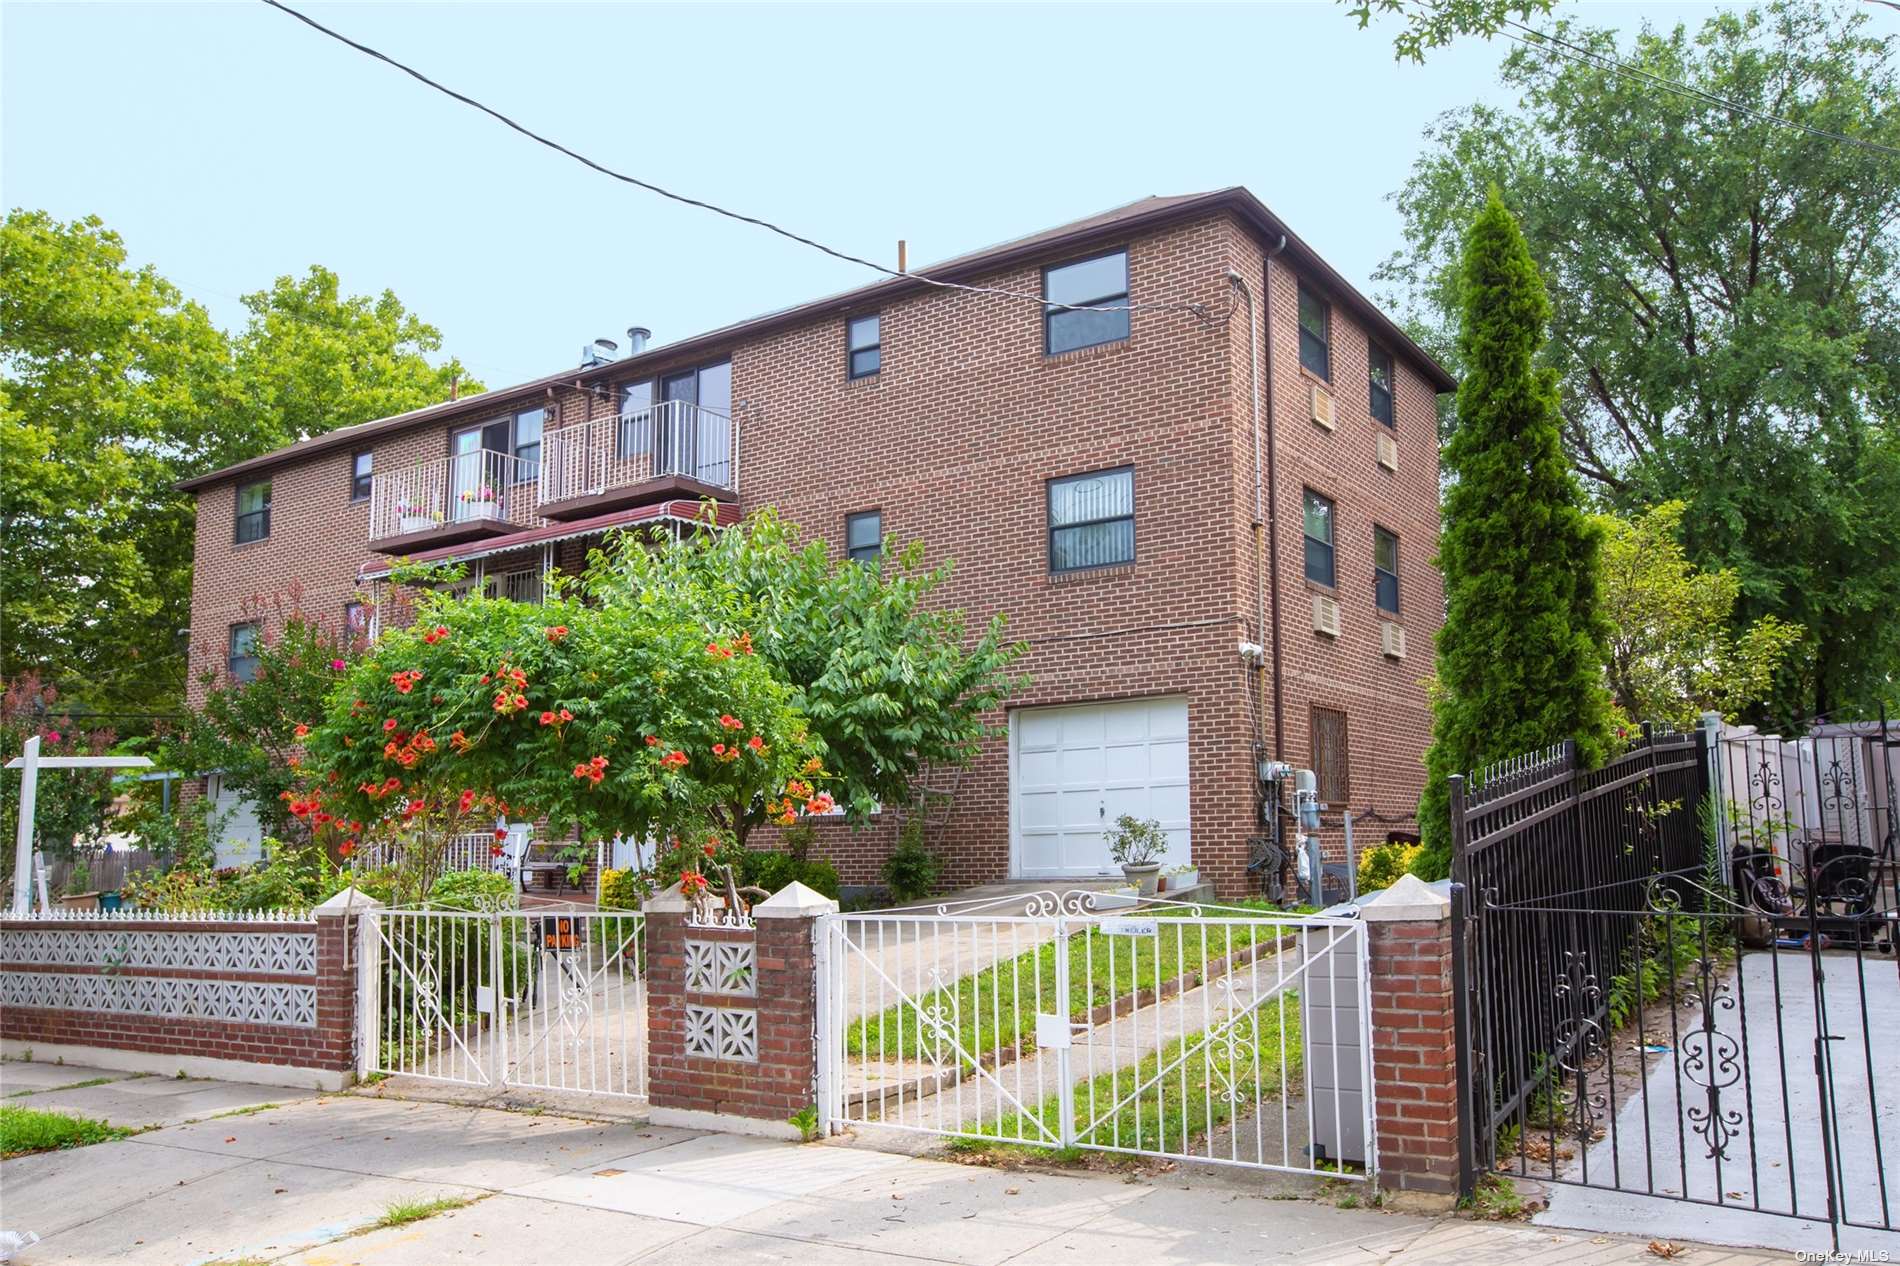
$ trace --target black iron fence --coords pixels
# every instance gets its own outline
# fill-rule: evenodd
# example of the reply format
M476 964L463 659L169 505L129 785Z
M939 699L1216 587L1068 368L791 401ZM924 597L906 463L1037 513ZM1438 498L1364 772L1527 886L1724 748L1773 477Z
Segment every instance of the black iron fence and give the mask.
M1648 899L1647 881L1658 874L1694 873L1711 860L1702 823L1708 783L1701 736L1646 728L1620 756L1593 770L1582 769L1572 741L1452 780L1453 880L1462 887L1463 938L1473 996L1468 1018L1477 1162L1488 1163L1501 1125L1517 1119L1545 1084L1550 1066L1567 1058L1584 1032L1553 1017L1550 989L1565 967L1553 959L1558 945L1587 946L1595 973L1605 981L1627 970L1636 951L1637 920L1604 916L1640 912ZM1506 935L1494 923L1485 927L1488 909L1540 904L1572 911L1536 936Z
M1771 1217L1827 1224L1833 1247L1888 1247L1900 1196L1888 1180L1884 1157L1899 1146L1891 1084L1900 1074L1892 1034L1900 1023L1895 795L1900 732L1884 723L1869 727L1817 727L1802 739L1647 730L1604 767L1584 771L1567 744L1453 780L1453 910L1466 1107L1464 1173L1467 1189L1489 1171L1596 1190L1592 1200L1638 1223L1660 1215L1644 1201L1686 1201L1757 1220L1730 1233L1797 1248L1803 1241L1762 1227Z

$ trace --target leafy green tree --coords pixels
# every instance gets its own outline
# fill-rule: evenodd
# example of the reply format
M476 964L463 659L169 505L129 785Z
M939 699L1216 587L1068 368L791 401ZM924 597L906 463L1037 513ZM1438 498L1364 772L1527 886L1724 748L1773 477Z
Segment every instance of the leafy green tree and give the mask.
M266 631L258 646L256 671L247 682L214 672L205 676L207 691L202 705L161 737L160 758L165 767L190 773L218 769L225 787L254 804L265 835L300 845L311 840L306 822L289 813L285 794L304 781L297 768L305 732L324 715L328 699L358 653L351 638L333 624L301 608L294 593L271 602L271 618L261 621Z
M1364 30L1377 18L1397 15L1403 23L1394 38L1395 57L1421 63L1427 51L1447 45L1462 36L1492 37L1513 22L1524 22L1552 11L1554 0L1431 0L1427 3L1404 0L1339 0Z
M41 756L100 755L110 750L114 736L110 730L87 729L63 710L58 690L30 674L0 682L0 766L23 753L26 739L39 735ZM51 860L71 855L74 843L100 832L112 797L112 775L110 770L53 770L40 773L35 790L34 843ZM18 815L22 773L0 768L0 823L6 824L6 879L12 875L12 829Z
M1772 615L1803 631L1755 718L1786 727L1813 715L1869 709L1896 695L1900 661L1900 157L1900 97L1893 42L1870 32L1866 14L1795 0L1717 14L1696 29L1644 30L1624 49L1610 32L1560 22L1551 34L1592 57L1533 40L1506 59L1502 78L1519 96L1516 107L1474 107L1447 115L1427 130L1428 147L1398 198L1408 244L1380 272L1410 305L1423 342L1464 370L1450 336L1465 302L1453 242L1495 184L1517 214L1553 301L1551 336L1540 361L1558 371L1564 440L1573 465L1601 500L1626 515L1663 501L1683 500L1682 545L1699 568L1736 573L1735 630ZM1462 393L1445 422L1454 431L1466 416ZM1660 88L1657 79L1682 81L1689 93Z
M1741 587L1733 570L1700 571L1687 559L1678 538L1685 505L1675 500L1659 504L1630 521L1611 515L1597 516L1605 534L1602 556L1603 608L1611 627L1607 679L1617 704L1632 721L1662 721L1684 730L1694 725L1700 713L1713 709L1732 719L1757 704L1772 688L1776 671L1803 631L1767 615L1737 630L1730 620Z
M412 313L388 289L376 296L342 294L337 273L313 265L302 278L278 277L269 289L244 296L250 323L234 338L235 386L246 408L257 411L258 429L252 440L263 451L346 425L393 415L447 399L459 378L463 395L482 390L454 358L437 365L427 359L441 352L441 332Z
M232 451L218 424L226 416L217 405L231 366L228 344L201 307L186 301L151 268L129 268L121 241L95 218L61 224L41 211L14 211L0 227L0 526L0 671L40 674L77 706L104 702L138 711L182 695L192 549L191 505L170 487L199 461Z
M1602 531L1584 510L1580 490L1563 457L1556 372L1534 364L1551 308L1519 228L1494 188L1466 234L1460 291L1466 302L1458 340L1464 369L1458 393L1460 425L1442 454L1451 482L1446 496L1438 561L1445 575L1447 612L1437 643L1433 741L1426 758L1428 777L1420 811L1423 850L1413 869L1428 879L1450 871L1448 778L1501 758L1574 738L1582 761L1595 765L1606 753L1610 727L1609 699L1602 680L1607 630L1599 608L1599 555Z
M320 268L247 297L248 327L233 340L151 267L131 268L123 241L95 217L63 223L40 211L15 210L0 227L0 588L0 672L38 672L76 706L141 713L175 707L183 697L194 529L193 500L173 487L178 480L260 454L295 439L443 400L459 364L430 364L441 337L386 292L375 298L341 296L336 275Z
M960 613L931 604L950 567L926 568L921 541L882 556L877 563L831 559L823 540L801 541L798 530L767 508L735 527L651 540L633 538L598 560L585 585L592 598L609 606L637 604L658 593L693 592L714 605L705 618L751 630L758 653L794 691L793 701L810 726L818 753L837 781L836 796L855 820L869 815L879 805L919 812L943 788L942 773L966 765L995 728L985 719L1024 683L1007 672L1024 647L1005 640L1005 620L999 615L972 638Z

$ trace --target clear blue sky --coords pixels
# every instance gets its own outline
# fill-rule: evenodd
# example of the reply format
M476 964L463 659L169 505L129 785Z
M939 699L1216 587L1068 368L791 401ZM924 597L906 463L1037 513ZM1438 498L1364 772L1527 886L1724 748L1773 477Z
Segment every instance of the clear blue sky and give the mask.
M1394 63L1388 28L1360 31L1339 5L1318 2L1230 6L1059 6L308 4L312 15L610 163L682 191L759 215L854 252L892 262L901 236L917 265L1150 195L1246 184L1361 288L1400 239L1391 203L1432 117L1477 99L1504 100L1494 70L1511 45L1468 40L1419 67ZM662 342L873 279L872 275L758 231L669 203L588 172L259 3L0 4L0 198L67 218L95 213L123 235L136 262L151 262L228 326L242 319L236 296L319 262L338 271L349 291L395 290L490 387L562 368L588 339L645 323ZM1562 11L1616 27L1701 21L1710 5L1568 4Z

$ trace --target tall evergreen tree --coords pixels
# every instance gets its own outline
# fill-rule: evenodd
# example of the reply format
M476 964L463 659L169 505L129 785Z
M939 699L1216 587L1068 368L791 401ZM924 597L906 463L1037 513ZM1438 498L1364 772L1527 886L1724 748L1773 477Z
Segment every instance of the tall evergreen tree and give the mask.
M1426 847L1415 870L1430 879L1450 872L1448 777L1504 757L1575 738L1583 761L1595 765L1605 756L1611 721L1604 676L1609 627L1599 609L1601 527L1589 517L1563 451L1556 372L1534 366L1550 316L1549 300L1518 225L1494 187L1466 235L1461 266L1462 319L1458 346L1465 371L1456 397L1460 424L1442 455L1449 476L1438 562L1446 578L1447 614L1437 641L1434 735L1419 818Z

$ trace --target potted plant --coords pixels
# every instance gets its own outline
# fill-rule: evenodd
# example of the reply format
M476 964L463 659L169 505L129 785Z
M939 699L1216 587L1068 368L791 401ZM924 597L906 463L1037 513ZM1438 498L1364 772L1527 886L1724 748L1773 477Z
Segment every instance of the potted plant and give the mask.
M1107 838L1111 854L1120 865L1125 876L1137 885L1142 896L1153 896L1157 891L1161 866L1160 858L1167 848L1166 836L1155 819L1137 819L1129 815L1122 815L1116 821Z
M69 878L59 902L64 907L75 909L93 909L98 908L100 893L91 887L91 877L89 865L82 861L77 863Z
M1091 908L1097 911L1102 911L1127 908L1136 905L1141 898L1138 885L1128 884L1096 892L1092 896Z
M460 517L465 520L474 519L496 519L499 515L499 494L491 485L483 484L473 488L464 489L458 496L462 504Z
M422 503L405 500L399 500L396 507L400 530L405 533L426 530L435 526L441 519L440 513Z
M1198 886L1200 881L1197 866L1191 863L1184 863L1171 868L1166 872L1163 885L1163 890L1171 893L1185 891Z

